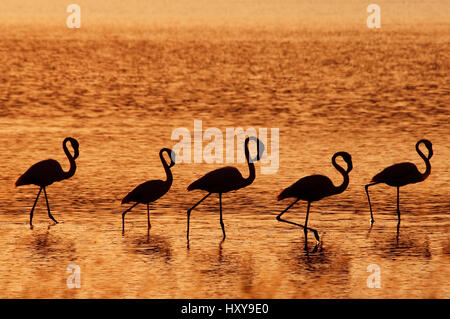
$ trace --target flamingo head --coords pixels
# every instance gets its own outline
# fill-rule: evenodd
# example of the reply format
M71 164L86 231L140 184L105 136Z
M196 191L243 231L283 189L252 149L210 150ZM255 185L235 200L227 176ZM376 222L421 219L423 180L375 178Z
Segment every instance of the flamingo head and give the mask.
M347 168L346 172L348 173L353 169L352 158L350 154L344 151L336 153L333 157L335 158L339 156L347 163Z
M417 142L416 147L417 148L419 144L424 144L425 146L428 150L428 155L427 157L429 161L433 155L433 151L432 144L429 140L425 139L421 139L421 140Z

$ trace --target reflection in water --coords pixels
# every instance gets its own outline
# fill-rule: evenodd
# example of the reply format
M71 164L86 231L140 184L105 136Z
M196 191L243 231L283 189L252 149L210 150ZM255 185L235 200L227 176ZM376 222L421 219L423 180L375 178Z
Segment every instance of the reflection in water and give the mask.
M370 237L370 241L372 242L374 247L373 251L377 254L384 258L388 258L394 260L400 257L410 257L421 258L427 260L431 259L431 251L428 237L424 234L416 235L411 228L402 229L398 224L395 234L389 233L385 230L377 233L377 229L374 230Z
M55 252L55 251L50 242L49 241L49 231L46 232L42 234L36 234L33 238L34 239L31 245L32 246L33 246L36 251L38 255L42 255L43 256L48 257L48 255ZM53 240L53 244L55 243Z
M189 258L193 258L194 262L199 265L204 265L205 267L199 271L203 273L219 277L227 273L238 273L238 259L235 255L229 254L224 253L225 240L223 240L217 245L217 249L213 249L209 250L202 249L199 252L198 246L195 250L191 248L188 250Z
M447 255L447 257L450 257L450 237L448 237L448 238L442 249L443 254Z
M254 267L254 262L251 253L238 254L232 249L226 249L231 245L224 240L223 239L218 245L217 251L211 250L211 253L207 253L198 258L195 257L196 263L203 264L204 268L200 270L203 275L207 276L208 280L215 281L234 281L233 283L243 294L251 293L254 288L254 278L255 274Z
M335 263L340 265L339 269L340 268L345 268L345 265L342 260L335 260L340 255L334 251L333 246L330 246L326 248L320 245L316 245L311 248L303 251L296 249L296 253L294 255L294 249L293 252L297 265L301 269L312 272L320 272L325 269L330 268L331 264Z
M127 237L126 242L130 242L131 245L134 252L137 254L163 259L165 263L169 263L172 258L172 250L168 239L162 236L156 235L151 235L149 230L145 238L139 237L128 239ZM151 263L151 259L147 261Z
M188 253L188 261L194 264L198 274L191 274L196 278L199 276L204 277L205 282L214 282L231 287L239 291L239 295L254 294L255 271L254 267L255 263L251 253L246 252L242 253L238 253L229 241L223 240L218 244L209 243L207 247L199 247L198 244L192 245Z
M59 234L57 229L50 224L45 231L41 230L32 230L31 233L24 237L22 240L27 241L29 240L25 247L29 247L31 249L29 257L34 263L51 265L54 261L65 261L76 260L78 255L75 243L70 239L64 238Z
M290 265L289 269L292 273L289 274L289 279L304 290L308 287L313 287L318 288L316 292L320 295L325 283L331 287L334 295L339 295L344 293L350 289L349 285L350 277L350 259L343 252L338 250L333 244L329 244L325 247L321 245L317 245L305 250L299 249L298 245L296 244L291 247L290 257L285 258L285 262Z

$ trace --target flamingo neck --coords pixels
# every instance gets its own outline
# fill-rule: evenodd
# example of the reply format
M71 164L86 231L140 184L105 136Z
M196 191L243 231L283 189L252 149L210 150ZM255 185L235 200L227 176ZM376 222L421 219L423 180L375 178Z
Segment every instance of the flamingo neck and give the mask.
M424 180L430 175L431 171L431 166L429 158L425 156L421 150L419 148L420 143L417 143L416 146L416 150L419 155L424 161L426 165L426 169L424 173L420 175L422 176L422 180Z
M337 165L336 158L338 156L333 156L332 161L333 166L341 173L344 179L341 185L339 186L335 186L335 194L339 194L345 191L349 184L349 175L347 171L338 164Z
M159 154L160 158L166 174L166 182L170 185L171 185L173 181L173 177L171 171L171 170L165 159L163 155L164 151L165 150L161 150Z
M67 144L68 140L65 140L63 143L63 149L69 161L70 165L70 167L68 171L63 173L63 175L61 179L62 180L71 178L75 173L76 169L76 163L74 158L70 152L67 147Z
M244 187L249 185L252 184L255 179L256 174L255 171L255 166L253 162L250 162L250 154L248 146L248 140L246 140L245 147L245 154L248 165L249 171L249 175L248 177L244 179L243 187L244 185Z

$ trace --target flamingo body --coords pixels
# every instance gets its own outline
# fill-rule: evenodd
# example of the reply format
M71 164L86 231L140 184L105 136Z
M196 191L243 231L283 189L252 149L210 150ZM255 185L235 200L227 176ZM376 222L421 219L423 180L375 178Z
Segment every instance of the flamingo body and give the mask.
M41 187L45 187L63 179L64 179L64 172L60 164L56 160L52 159L48 159L37 163L33 165L23 174L19 177L15 184L16 187L26 185L36 185Z
M378 183L384 183L390 186L397 187L403 186L408 184L417 183L423 181L423 177L414 163L405 162L396 164L395 164L386 168L372 178L371 182Z

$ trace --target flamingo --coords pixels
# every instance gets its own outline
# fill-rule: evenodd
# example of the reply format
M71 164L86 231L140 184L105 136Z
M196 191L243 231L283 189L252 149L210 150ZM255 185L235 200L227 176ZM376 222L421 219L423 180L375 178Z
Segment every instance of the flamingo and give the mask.
M388 167L374 176L369 184L365 185L365 190L367 195L371 216L371 224L375 223L374 222L373 214L368 189L369 187L377 184L384 183L390 186L397 188L397 204L398 226L400 223L399 196L399 187L424 181L431 173L431 167L430 160L433 155L432 144L429 140L421 139L415 145L416 150L420 157L425 161L426 169L424 173L420 173L415 164L408 162L398 163ZM423 143L428 150L428 157L426 157L418 147Z
M307 226L310 207L312 202L321 200L322 198L342 193L348 187L349 181L349 174L353 167L351 155L346 152L336 152L332 158L332 165L343 175L344 181L340 186L335 186L328 177L321 175L312 175L304 177L282 191L278 196L278 200L282 200L286 198L296 198L294 202L292 203L276 217L277 220L299 226L304 229L305 237L307 236L307 230L312 231L317 241L320 241L318 231ZM300 200L304 200L307 201L307 210L305 222L305 225L298 224L281 218L281 216L295 204ZM347 168L346 170L336 163L336 157L341 157L347 164Z
M193 209L197 207L202 202L213 193L217 193L219 196L220 218L220 223L223 234L223 241L226 237L222 214L222 194L225 193L243 188L252 184L255 178L255 167L254 162L260 160L264 150L264 144L255 137L247 137L244 144L245 154L249 169L249 176L245 179L236 167L225 167L214 170L206 174L205 175L189 185L187 189L188 191L197 190L203 190L209 193L187 211L187 239L189 242L189 233L190 215ZM257 142L258 150L256 158L250 158L250 154L248 146L250 140Z
M30 227L33 227L32 223L33 213L39 197L42 191L44 191L48 213L49 218L53 220L56 224L58 223L51 213L46 192L46 187L56 182L71 178L75 174L76 168L75 160L79 157L79 144L77 140L68 136L63 142L63 149L70 163L70 167L68 171L64 172L60 164L55 159L50 159L39 162L33 165L23 174L19 177L15 184L16 187L33 184L39 186L40 188L30 213ZM74 152L73 157L67 147L67 142L70 142Z
M166 175L166 180L151 180L143 183L139 185L126 195L120 204L124 204L134 202L134 204L122 213L122 231L125 232L125 215L135 207L139 204L147 204L147 211L148 229L152 228L151 227L149 210L150 203L155 201L160 198L168 192L171 187L173 180L172 173L170 169L175 165L175 153L170 149L166 148L162 148L159 153L159 156L165 171ZM171 159L170 166L166 161L163 155L165 151L169 155Z

